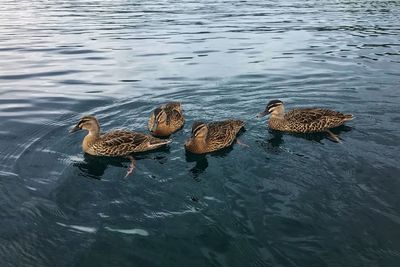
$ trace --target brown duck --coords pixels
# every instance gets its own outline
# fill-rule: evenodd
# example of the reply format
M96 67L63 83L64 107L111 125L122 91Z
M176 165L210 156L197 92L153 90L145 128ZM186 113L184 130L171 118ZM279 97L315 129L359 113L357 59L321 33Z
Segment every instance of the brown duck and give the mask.
M126 157L130 159L132 163L128 171L127 176L135 169L135 162L131 154L139 152L143 152L156 149L171 142L170 140L164 140L156 138L155 137L138 132L125 130L116 130L105 133L100 133L100 125L95 116L84 116L79 121L74 128L69 131L72 133L81 130L87 130L88 133L83 140L82 145L83 151L88 154L96 156L121 157Z
M272 100L267 105L266 109L258 115L262 117L268 114L271 114L268 124L271 129L285 132L300 133L305 133L326 132L333 141L339 142L339 138L329 130L334 128L344 124L345 122L353 119L353 115L349 114L344 114L340 112L332 110L319 108L302 108L294 109L286 113L284 107L283 102L279 100Z
M161 106L155 109L150 116L148 123L148 128L152 135L157 136L164 137L168 136L182 128L184 124L184 118L181 103L177 102L172 102Z
M186 150L196 154L201 154L216 151L229 146L234 142L239 131L244 127L245 123L240 120L224 120L226 121L213 122L209 123L199 122L195 122L192 127L191 138L186 141L185 146Z

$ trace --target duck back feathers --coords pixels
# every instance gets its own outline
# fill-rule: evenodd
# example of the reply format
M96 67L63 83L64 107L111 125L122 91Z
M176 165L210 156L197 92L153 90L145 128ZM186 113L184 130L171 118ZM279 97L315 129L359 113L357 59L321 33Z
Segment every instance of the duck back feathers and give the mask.
M154 136L168 136L177 131L183 127L185 121L182 110L181 103L177 102L172 102L161 106L155 109L150 116L148 123L148 128Z
M101 135L99 139L94 142L90 148L90 151L93 151L96 155L103 156L125 156L130 154L139 152L143 152L156 149L167 144L171 142L170 140L160 139L139 132L119 130L117 130Z
M353 119L353 115L349 114L344 114L340 112L332 110L319 108L304 108L300 109L295 109L285 113L283 119L270 117L269 124L272 129L284 131L303 133L314 132L322 132L328 130L328 129L337 127L345 123L345 122Z
M212 152L230 146L235 141L236 137L240 130L244 127L245 123L240 120L227 120L221 121L208 123L200 122L195 122L192 127L192 137L186 142L185 146L187 150L193 153L199 154ZM201 133L206 132L204 136Z

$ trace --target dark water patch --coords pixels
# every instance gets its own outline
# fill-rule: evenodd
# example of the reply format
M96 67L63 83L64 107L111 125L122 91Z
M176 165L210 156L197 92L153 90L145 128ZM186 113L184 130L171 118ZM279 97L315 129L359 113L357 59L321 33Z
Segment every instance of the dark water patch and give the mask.
M216 52L221 52L218 50L200 50L196 51L193 51L193 53L198 54L208 54Z
M27 52L47 52L58 51L61 49L59 48L38 48L34 47L36 48L21 48L20 51Z
M178 76L174 77L160 77L159 80L168 81L182 81L186 79L185 77L181 77Z
M86 57L83 59L92 60L105 60L110 58L104 57L92 56L90 57Z
M192 59L194 58L189 56L187 57L176 57L173 59L178 60L185 60Z
M120 80L120 82L129 83L139 82L142 80L138 80L126 79L122 79L124 80Z
M103 92L104 91L97 90L93 90L91 91L87 91L84 93L93 94L98 94Z
M145 54L142 54L137 56L144 57L148 57L157 56L161 56L170 55L167 53L149 53Z
M65 80L59 81L59 83L69 85L79 84L80 85L100 86L109 86L113 84L109 83L92 82L80 80L74 80L68 79L70 80Z
M82 49L78 50L79 49L74 49L72 50L68 50L60 51L57 53L69 55L78 54L83 54L96 53L100 53L103 51L98 51L86 49Z
M23 74L7 75L0 75L0 79L5 80L14 80L27 79L41 77L55 76L59 76L71 74L80 72L81 71L71 70L68 70L64 71L50 71L46 72L30 73Z
M0 47L0 52L13 51L20 50L24 48L22 47L2 47L1 49Z

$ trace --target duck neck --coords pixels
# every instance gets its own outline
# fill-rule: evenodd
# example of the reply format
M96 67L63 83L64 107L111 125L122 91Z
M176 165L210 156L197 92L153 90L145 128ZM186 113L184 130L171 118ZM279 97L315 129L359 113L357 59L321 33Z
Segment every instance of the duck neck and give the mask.
M190 150L195 151L199 151L203 150L206 144L205 139L203 138L192 138L187 144L187 146Z
M82 144L83 151L86 152L90 149L94 142L96 142L100 137L100 133L99 129L95 129L97 130L89 130L88 134L85 137Z
M271 116L270 118L272 119L276 119L280 120L284 119L285 111L284 107L282 106L284 105L281 105L277 107L272 111Z
M284 115L285 115L283 107L281 108L283 109L275 109L271 114L271 116L268 122L269 126L273 129L278 130L283 130L283 125L285 125L285 120Z
M270 119L271 121L271 119L274 120L283 120L284 118L284 114L271 114Z

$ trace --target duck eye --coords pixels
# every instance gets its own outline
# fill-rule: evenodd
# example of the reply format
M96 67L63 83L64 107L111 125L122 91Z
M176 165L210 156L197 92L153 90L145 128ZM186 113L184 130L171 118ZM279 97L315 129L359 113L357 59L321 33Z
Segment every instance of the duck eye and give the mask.
M78 125L78 127L82 128L82 126L88 122L88 120L81 120Z
M156 109L155 112L155 119L158 123L159 122L163 121L163 113L161 109Z
M205 126L203 123L202 125L200 125L193 130L194 137L195 136L197 136L201 133Z

